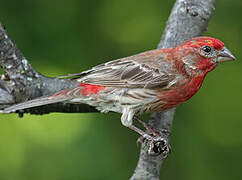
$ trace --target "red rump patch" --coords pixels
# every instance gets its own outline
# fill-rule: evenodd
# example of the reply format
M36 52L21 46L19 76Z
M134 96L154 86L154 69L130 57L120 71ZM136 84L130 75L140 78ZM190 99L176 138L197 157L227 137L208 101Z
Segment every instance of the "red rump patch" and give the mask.
M99 92L100 91L105 89L105 86L97 85L88 84L84 83L80 83L78 86L84 87L83 88L81 91L82 95L84 96L98 94Z

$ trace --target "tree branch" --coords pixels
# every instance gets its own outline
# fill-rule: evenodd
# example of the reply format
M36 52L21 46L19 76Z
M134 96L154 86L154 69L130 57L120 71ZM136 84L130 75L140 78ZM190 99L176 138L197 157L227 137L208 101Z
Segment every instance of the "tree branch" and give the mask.
M210 19L215 8L215 0L177 0L174 5L169 18L165 29L160 42L157 48L163 48L172 47L177 45L193 37L201 35L207 28ZM141 146L140 154L138 163L134 172L130 180L159 180L160 174L160 169L163 162L165 158L162 153L160 156L152 156L147 153L146 148L144 142ZM149 122L152 127L158 130L162 133L161 130L165 129L169 132L171 131L172 123L174 117L175 111L175 107L165 112L159 113L153 113ZM167 134L162 135L169 138Z
M42 96L53 94L58 91L69 88L76 87L77 83L72 81L55 78L46 77L35 70L29 63L11 39L9 38L7 33L0 22L0 64L4 72L5 73L1 76L0 85L0 109L8 106L14 104ZM97 112L97 110L90 106L83 104L56 103L50 105L27 109L20 111L20 114L26 113L37 114L44 114L52 112Z

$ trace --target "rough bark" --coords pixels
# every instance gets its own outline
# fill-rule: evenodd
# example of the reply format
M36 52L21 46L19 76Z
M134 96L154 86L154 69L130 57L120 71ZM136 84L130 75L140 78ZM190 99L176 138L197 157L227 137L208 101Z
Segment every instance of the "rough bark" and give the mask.
M29 63L17 47L15 43L10 39L2 24L0 22L0 63L2 70L3 68L4 73L1 77L0 84L0 109L1 109L10 105L22 102L28 100L47 95L52 94L63 89L71 88L76 87L77 83L75 82L62 79L46 77L35 70ZM94 108L84 104L76 104L58 103L45 106L23 110L20 113L44 114L52 112L97 112Z
M52 94L58 91L76 86L76 83L66 80L55 78L46 77L35 70L19 50L12 40L8 37L7 33L0 22L0 64L4 72L0 80L0 109L8 106L14 104L46 95ZM192 37L200 35L206 30L208 23L214 9L215 0L177 0L173 8L166 27L159 45L158 48L167 47L171 47L177 45L186 40ZM164 155L156 156L150 156L145 149L145 144L142 144L138 163L131 180L155 180L159 179L160 173L160 168L164 160ZM59 103L55 104L23 110L19 112L22 117L23 113L44 114L52 112L96 112L95 108L82 104L80 105L76 104ZM158 130L165 129L169 131L171 130L172 122L175 112L175 108L162 113L153 113L149 122L150 125ZM163 134L168 138L169 135Z
M157 48L162 48L171 47L175 46L193 37L201 35L207 28L210 19L215 8L215 0L177 0L174 5L164 31L160 42ZM163 155L158 156L154 156L148 155L146 149L145 144L142 144L141 147L139 159L137 166L130 180L156 180L160 179L160 170L161 166L165 159ZM165 112L159 113L153 113L149 122L149 124L162 132L161 130L164 129L169 132L171 131L172 123L174 117L175 111L175 107ZM164 134L164 136L169 136L169 134Z

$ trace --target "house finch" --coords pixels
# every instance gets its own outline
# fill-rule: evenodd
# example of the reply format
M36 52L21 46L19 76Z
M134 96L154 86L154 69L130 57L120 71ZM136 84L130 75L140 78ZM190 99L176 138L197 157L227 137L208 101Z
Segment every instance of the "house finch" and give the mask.
M111 111L121 113L121 121L123 125L128 127L139 133L143 138L155 142L165 140L160 137L147 133L133 125L133 118L138 114L164 111L174 107L190 99L200 88L207 73L211 71L221 62L234 60L235 58L224 45L220 40L209 37L195 37L173 48L159 49L149 51L128 57L111 61L97 66L89 70L80 73L67 76L70 80L79 82L77 87L70 89L66 89L56 93L48 97L44 97L11 106L1 112L13 112L17 110L59 102L78 103L84 103L96 107L99 111L104 112ZM149 127L139 120L147 129Z

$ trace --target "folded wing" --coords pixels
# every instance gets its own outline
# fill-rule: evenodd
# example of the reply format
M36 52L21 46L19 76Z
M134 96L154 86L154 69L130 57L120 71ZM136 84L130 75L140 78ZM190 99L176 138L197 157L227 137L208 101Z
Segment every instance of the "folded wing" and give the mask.
M73 74L66 77L70 78L75 79L81 83L93 84L111 87L126 88L147 88L153 89L162 88L166 86L175 78L174 75L168 74L167 71L163 70L159 67L155 67L150 58L145 61L143 56L137 56L136 58L135 55L133 60L132 56L130 57L116 60L108 62L104 64L99 65L87 71L77 74ZM140 63L139 58L143 58ZM161 62L164 59L160 59Z

